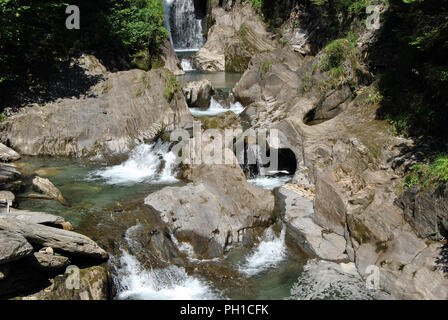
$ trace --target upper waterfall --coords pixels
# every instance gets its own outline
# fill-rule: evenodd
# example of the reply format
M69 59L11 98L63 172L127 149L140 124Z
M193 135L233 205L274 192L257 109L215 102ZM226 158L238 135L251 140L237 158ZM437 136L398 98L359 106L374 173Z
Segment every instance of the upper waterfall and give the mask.
M170 32L170 39L176 51L188 50L189 51L199 50L204 45L204 39L202 25L202 19L198 19L196 16L194 2L193 0L164 0L165 10L165 22L167 30Z

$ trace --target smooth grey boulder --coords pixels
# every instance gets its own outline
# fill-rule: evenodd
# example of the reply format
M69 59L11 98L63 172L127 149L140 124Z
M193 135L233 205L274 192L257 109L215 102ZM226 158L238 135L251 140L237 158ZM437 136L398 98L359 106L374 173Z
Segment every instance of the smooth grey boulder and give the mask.
M55 187L53 183L48 179L39 177L40 176L36 176L32 181L33 188L38 192L39 192L52 199L59 201L61 204L66 205L68 204L59 189Z
M204 79L199 81L191 81L184 84L182 89L186 98L187 104L190 106L188 107L205 109L209 108L211 99L213 92L212 84L209 79Z
M69 256L76 256L95 259L107 259L108 254L91 239L83 235L70 231L50 227L43 225L32 223L28 223L10 218L0 218L0 229L8 230L12 232L18 233L27 239L31 243L47 247L51 247L57 251L67 254Z
M0 161L7 162L15 161L20 159L21 157L17 152L8 147L1 143L0 144Z
M33 248L29 242L21 234L7 230L1 230L5 228L0 227L0 264L4 264L21 259L33 253Z

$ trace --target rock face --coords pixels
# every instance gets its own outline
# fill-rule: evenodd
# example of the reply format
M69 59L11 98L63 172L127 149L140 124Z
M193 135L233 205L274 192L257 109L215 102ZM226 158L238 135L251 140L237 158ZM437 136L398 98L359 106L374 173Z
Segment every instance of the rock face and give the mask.
M94 241L83 235L69 231L50 227L38 224L19 221L12 218L0 218L0 229L20 234L32 244L51 247L60 252L65 253L71 256L76 256L94 259L106 259L108 256L106 252L97 245Z
M209 30L206 44L197 52L193 59L195 65L199 70L208 71L228 71L241 72L246 69L252 55L259 52L273 50L276 45L271 36L266 30L264 24L254 10L249 4L245 6L234 6L232 10L228 11L222 8L218 7L213 8L211 13L214 24Z
M448 186L446 185L442 188L420 191L417 187L406 190L397 201L399 205L403 208L406 220L415 228L419 236L423 238L429 238L433 240L440 240L448 235Z
M130 151L137 144L153 139L162 129L187 123L192 119L184 98L172 74L165 69L158 69L147 72L135 70L106 74L107 79L101 83L101 89L95 90L96 96L77 99L65 99L42 106L29 106L22 109L2 123L2 141L9 141L13 148L26 155L41 155L87 157L100 157L119 155ZM164 92L171 92L168 98Z
M164 63L164 67L167 69L175 75L182 75L186 73L182 70L182 68L181 64L172 46L170 40L166 39L163 44L162 49L161 47L162 52L161 57Z
M11 149L0 143L0 160L4 162L8 162L15 161L20 159L20 155L18 153Z
M68 204L59 189L58 189L47 179L36 176L32 181L33 187L35 190L47 196L52 199L56 200L65 205L67 205Z
M274 200L271 192L255 187L247 183L243 172L239 165L201 165L192 167L189 175L193 183L183 187L167 187L148 196L145 200L145 204L151 206L169 226L176 238L180 241L187 241L192 244L197 255L204 257L215 257L220 256L233 245L238 245L251 242L251 230L260 227L266 227L274 221L273 210Z
M15 233L5 230L0 230L0 265L8 263L22 258L29 255L33 253L33 248L27 241L24 237L19 234Z
M206 109L210 107L210 102L213 92L212 84L209 80L205 79L200 81L192 81L188 82L184 85L182 89L186 98L187 103L189 107Z

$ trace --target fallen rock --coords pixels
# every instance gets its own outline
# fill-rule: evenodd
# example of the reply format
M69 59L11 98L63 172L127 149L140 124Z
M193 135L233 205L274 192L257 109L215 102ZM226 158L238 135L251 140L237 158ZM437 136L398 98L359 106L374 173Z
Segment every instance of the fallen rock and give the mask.
M33 248L29 242L21 235L17 233L6 230L1 230L4 228L0 227L0 264L5 264L17 260L21 259L33 253Z
M189 107L206 109L209 108L211 99L213 92L212 83L207 79L203 79L205 80L187 82L182 89L186 98L187 103Z
M34 252L33 256L34 256L31 260L32 265L43 271L47 271L51 272L56 271L68 266L70 263L70 259L64 256L48 253L38 252Z
M58 201L64 205L65 205L69 204L67 202L62 195L62 193L52 184L50 180L36 176L32 181L33 187L35 190L49 197L50 198Z
M76 256L95 259L107 259L108 254L102 249L92 240L85 236L74 232L33 223L28 223L10 218L0 218L0 229L7 230L13 232L18 233L27 239L31 243L42 246L48 247L52 247L55 251L67 254L69 256Z
M19 154L15 151L1 143L0 144L0 161L7 162L15 161L20 159L21 158Z

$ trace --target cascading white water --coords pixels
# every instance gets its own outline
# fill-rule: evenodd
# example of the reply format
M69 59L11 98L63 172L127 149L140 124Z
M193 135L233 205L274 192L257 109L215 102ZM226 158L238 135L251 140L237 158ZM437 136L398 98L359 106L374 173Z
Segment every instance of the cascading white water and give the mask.
M191 60L186 59L182 59L181 62L181 64L183 71L188 72L193 71L195 70L192 65L190 61Z
M165 17L166 27L170 33L171 40L174 48L177 51L193 51L198 50L204 45L204 39L202 27L202 19L197 19L195 15L194 0L164 0L165 10Z
M114 257L110 261L115 262L113 266L113 271L114 283L117 290L117 299L124 299L153 300L196 300L217 299L221 298L220 294L204 281L187 274L185 269L173 265L162 269L156 269L146 270L140 263L137 258L125 250L121 249L121 255L118 259ZM142 248L133 238L134 233L142 226L138 224L126 230L125 239L129 248L138 253Z
M175 173L176 157L173 153L169 151L170 144L159 141L151 145L145 144L141 144L134 149L127 160L121 164L97 170L93 172L89 175L88 179L93 180L103 180L107 184L127 185L132 184L139 183L144 181L150 183L174 183L178 181L175 177Z
M240 114L244 109L244 108L239 102L231 103L230 104L228 108L227 108L212 97L211 99L209 108L204 110L196 108L190 108L191 114L195 117L210 116L214 116L230 111L234 112L236 114Z
M274 188L279 187L289 182L290 182L292 177L289 175L285 175L281 176L257 176L251 179L246 180L251 184L264 189L271 190L276 189Z
M286 254L285 236L286 230L284 226L281 233L278 237L270 226L264 233L259 244L250 255L246 257L244 263L238 267L240 272L249 276L253 276L266 270L274 267L285 258Z

